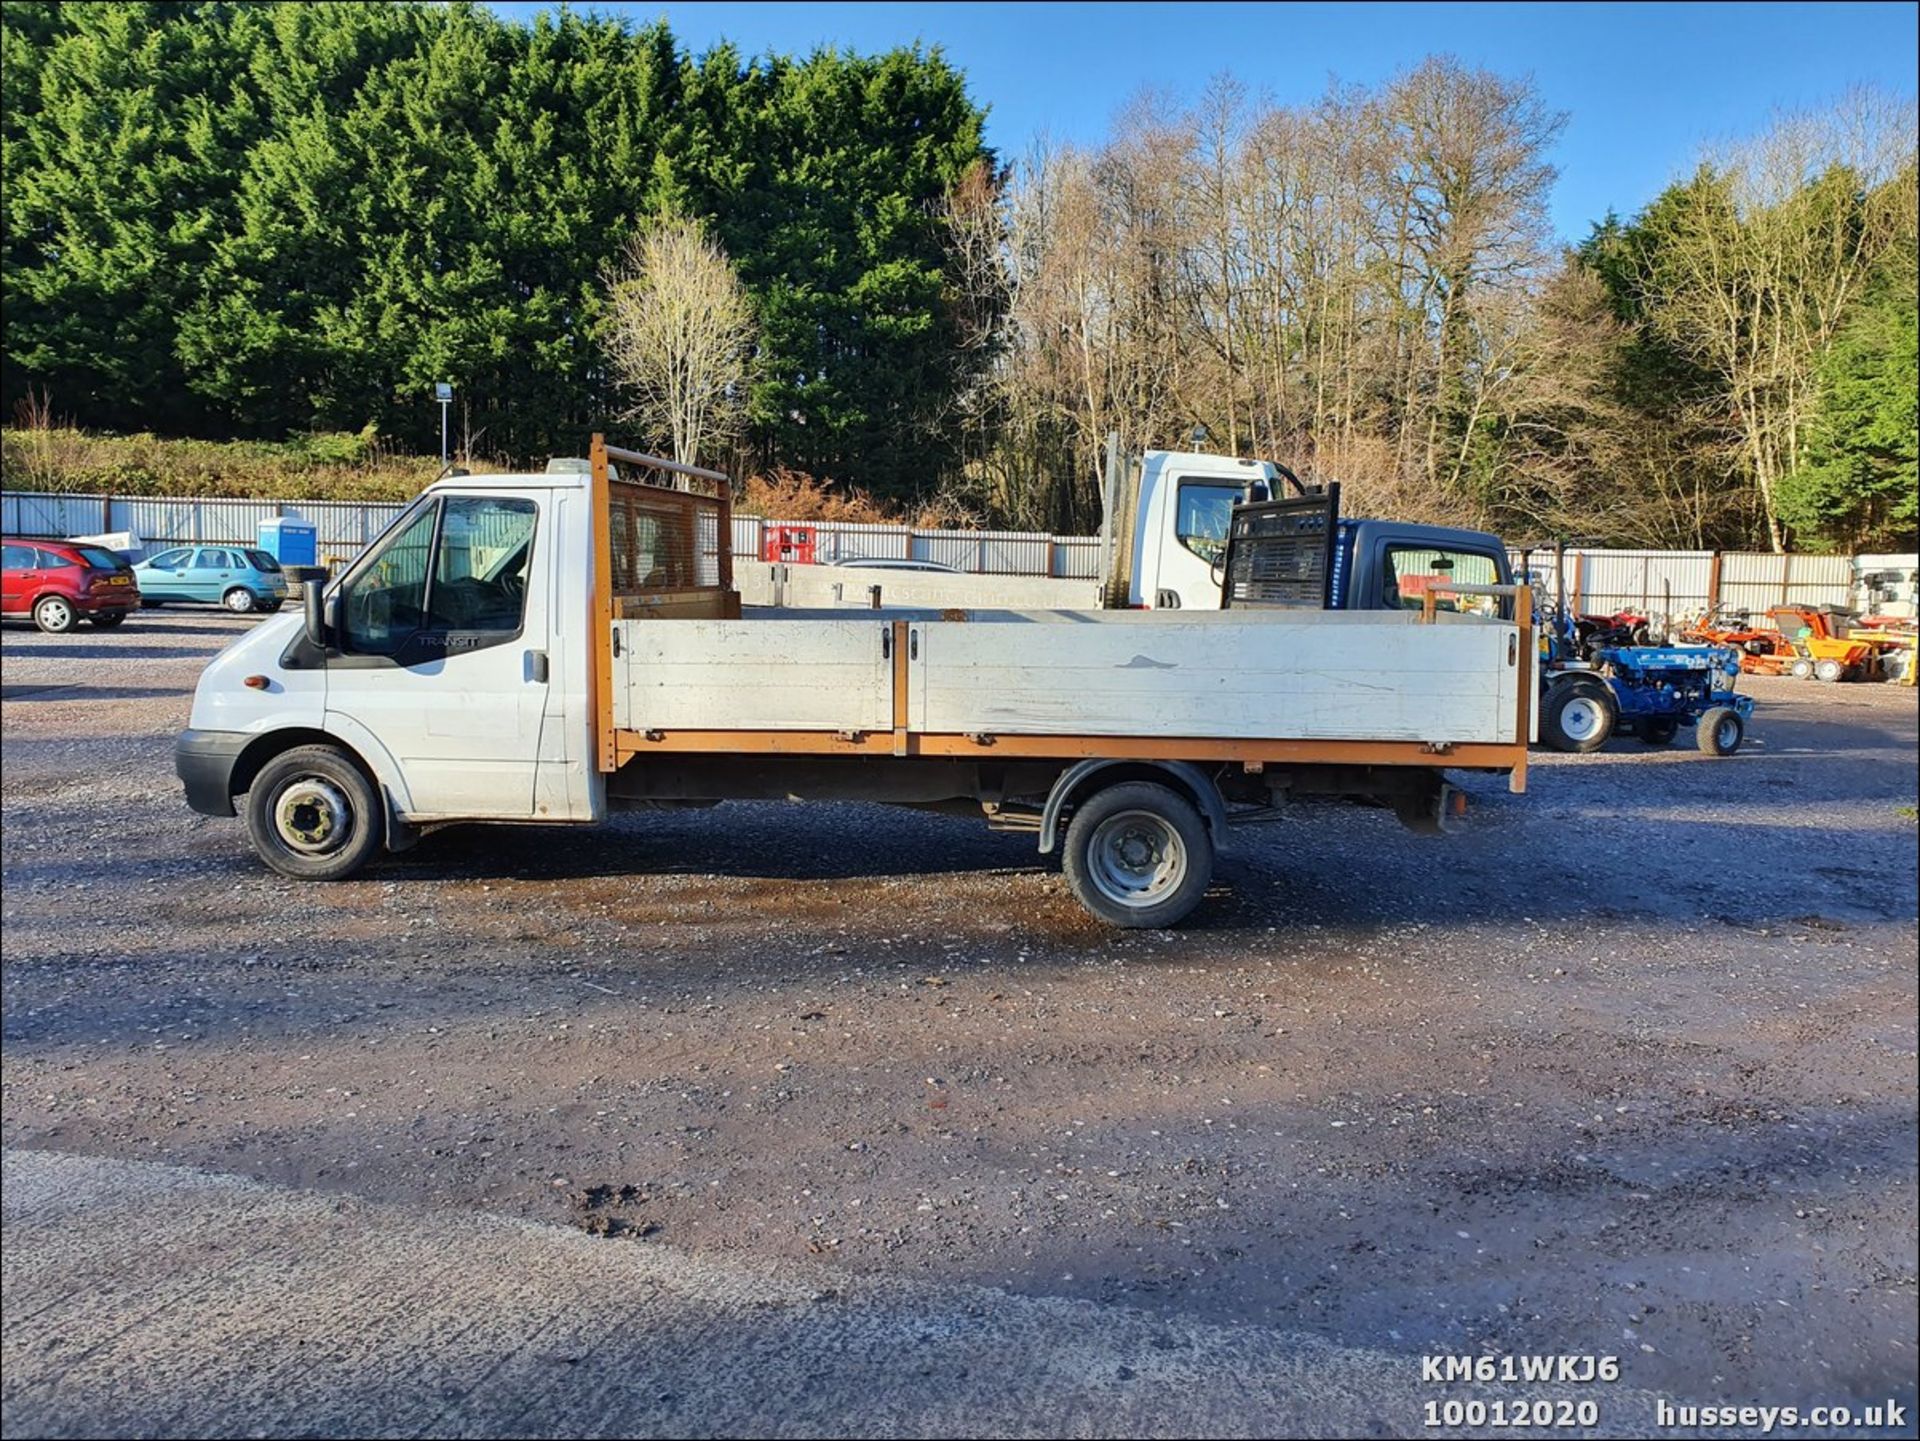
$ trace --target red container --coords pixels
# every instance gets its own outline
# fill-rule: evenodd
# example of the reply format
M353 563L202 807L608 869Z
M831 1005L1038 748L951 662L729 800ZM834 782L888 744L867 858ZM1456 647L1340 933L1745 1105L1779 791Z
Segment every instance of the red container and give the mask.
M763 561L794 564L817 564L815 530L811 525L782 523L766 525L763 532Z

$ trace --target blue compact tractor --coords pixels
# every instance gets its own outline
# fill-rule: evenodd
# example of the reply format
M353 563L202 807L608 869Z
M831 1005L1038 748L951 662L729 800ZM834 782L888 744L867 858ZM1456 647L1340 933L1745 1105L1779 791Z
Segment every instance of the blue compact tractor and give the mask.
M1541 741L1562 752L1583 753L1599 749L1616 733L1630 734L1653 746L1669 745L1683 726L1695 727L1698 749L1712 756L1729 756L1741 745L1754 700L1733 690L1740 672L1738 651L1729 645L1596 645L1582 637L1564 598L1539 617L1541 698L1539 733Z

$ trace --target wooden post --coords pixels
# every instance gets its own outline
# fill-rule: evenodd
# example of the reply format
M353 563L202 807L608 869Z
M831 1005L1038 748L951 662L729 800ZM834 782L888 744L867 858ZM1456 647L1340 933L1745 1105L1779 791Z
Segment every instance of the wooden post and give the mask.
M1518 627L1517 648L1517 709L1515 743L1517 748L1517 759L1509 774L1509 791L1517 795L1526 791L1530 721L1535 700L1533 670L1538 641L1533 625L1533 591L1528 584L1520 584L1515 595L1514 614Z
M730 481L722 481L717 486L719 506L718 513L717 555L718 583L722 589L729 590L733 589L732 543L732 501Z
M1711 555L1707 592L1707 608L1709 616L1719 609L1722 556L1716 549Z
M1570 588L1571 599L1570 606L1573 613L1577 615L1584 609L1583 593L1584 575L1584 552L1573 551L1574 573L1573 582Z
M607 454L604 435L596 432L592 437L590 455L589 523L593 534L593 672L591 683L596 725L598 769L609 774L618 767L613 714L612 583L610 556L610 490Z

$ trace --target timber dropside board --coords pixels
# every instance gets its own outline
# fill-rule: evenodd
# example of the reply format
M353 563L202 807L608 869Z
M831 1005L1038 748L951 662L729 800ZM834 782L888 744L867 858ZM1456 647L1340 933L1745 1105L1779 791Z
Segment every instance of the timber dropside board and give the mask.
M663 751L963 755L1111 756L1477 767L1514 770L1516 788L1524 783L1531 637L1511 623L1450 615L1427 625L1414 613L993 612L963 620L869 618L617 620L611 691L617 757Z

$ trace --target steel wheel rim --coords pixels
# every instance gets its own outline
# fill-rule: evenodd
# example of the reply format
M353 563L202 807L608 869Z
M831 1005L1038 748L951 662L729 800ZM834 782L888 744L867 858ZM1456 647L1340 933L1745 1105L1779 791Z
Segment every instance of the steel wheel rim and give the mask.
M280 790L274 802L274 825L279 839L291 849L307 855L325 855L341 849L351 838L353 830L352 806L344 791L329 779L317 776L298 777Z
M1729 717L1722 720L1716 728L1716 741L1721 749L1730 749L1738 741L1740 728L1736 718Z
M1178 887L1187 870L1186 847L1177 830L1163 818L1148 811L1130 810L1105 818L1097 827L1088 845L1089 877L1102 895L1117 904L1140 909L1155 904Z
M1584 741L1601 732L1604 721L1602 709L1596 701L1586 696L1576 696L1568 701L1561 713L1561 725L1566 734L1575 741Z
M236 613L245 613L252 609L253 603L251 598L246 592L238 590L229 593L227 600L227 607Z

